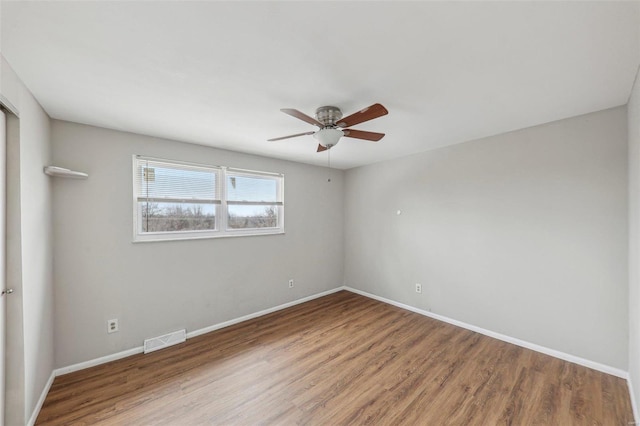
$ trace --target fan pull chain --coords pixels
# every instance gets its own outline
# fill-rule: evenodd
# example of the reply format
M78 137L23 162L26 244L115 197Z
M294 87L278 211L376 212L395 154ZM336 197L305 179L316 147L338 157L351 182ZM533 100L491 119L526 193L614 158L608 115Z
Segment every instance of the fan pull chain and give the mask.
M331 156L330 151L331 153L331 147L333 146L329 146L327 150L328 154L328 164L329 172L328 170L329 176L329 177L327 181L328 182L330 183L331 181Z

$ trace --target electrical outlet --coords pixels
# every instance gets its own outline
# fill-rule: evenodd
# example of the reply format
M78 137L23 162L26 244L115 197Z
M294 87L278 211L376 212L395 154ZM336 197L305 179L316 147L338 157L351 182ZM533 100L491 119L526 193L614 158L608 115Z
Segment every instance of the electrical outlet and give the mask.
M107 321L107 332L110 333L118 332L119 330L118 323L118 319L111 319Z
M416 293L422 293L422 285L418 283L415 284L415 289Z
M293 288L294 286L294 281L295 280L291 279L288 282L288 286L289 288Z

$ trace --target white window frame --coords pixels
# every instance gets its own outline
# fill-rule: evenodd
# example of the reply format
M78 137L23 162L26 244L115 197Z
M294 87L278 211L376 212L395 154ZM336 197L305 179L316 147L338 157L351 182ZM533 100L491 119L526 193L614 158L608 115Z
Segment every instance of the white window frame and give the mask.
M222 195L222 207L224 219L224 230L227 235L256 235L265 234L284 233L284 175L282 174L223 167L223 173L224 181L222 186L223 190ZM238 176L264 178L273 178L276 182L276 202L243 202L227 200L227 187L226 182L228 174ZM276 227L266 228L250 228L246 229L238 228L228 228L228 205L276 205L278 210L278 223Z
M231 237L262 235L284 234L284 174L249 170L166 159L137 155L133 155L132 165L133 173L133 242L165 241ZM183 167L192 167L196 169L206 169L216 173L216 179L217 193L221 202L215 204L216 230L177 231L171 232L141 232L141 212L138 206L139 197L136 179L139 161L152 161L165 163ZM227 201L227 173L239 176L266 178L272 178L277 181L276 190L276 202L272 203ZM240 204L257 205L263 204L276 205L278 209L278 223L276 227L264 228L236 229L228 228L228 206Z

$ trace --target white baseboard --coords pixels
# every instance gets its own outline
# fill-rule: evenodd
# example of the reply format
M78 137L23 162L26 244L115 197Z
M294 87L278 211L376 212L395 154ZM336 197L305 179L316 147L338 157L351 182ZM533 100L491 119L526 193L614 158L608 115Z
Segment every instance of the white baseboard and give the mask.
M98 358L75 364L65 367L59 368L53 371L57 377L58 376L78 371L127 357L141 353L143 353L143 346L139 346L134 348Z
M561 359L570 362L628 380L629 376L627 372L623 370L569 354L499 333L469 324L424 310L369 293L350 287L344 287L345 290L376 300L389 304L444 322L463 328L503 341Z
M187 333L187 339L211 332L223 328L245 321L252 319L294 306L312 300L346 289L345 287L340 287L326 291L309 296L270 308L227 321L200 329Z
M628 390L629 392L632 408L634 417L634 421L637 423L640 422L640 417L638 411L638 407L636 403L636 395L633 388L631 376L630 375L627 379Z
M346 288L344 287L337 287L337 288L312 295L270 308L240 317L186 333L187 340L188 339L235 324L255 318L315 299L331 294ZM60 368L54 370L55 376L63 375L127 357L136 354L143 353L143 346L139 346L134 348L98 358Z
M47 382L35 407L29 420L28 421L27 426L31 426L35 425L35 423L43 405L56 376L54 371L52 371L50 376Z
M187 333L187 339L194 337L281 310L340 291L345 290L435 319L494 338L542 353L618 377L629 380L629 375L626 371L539 345L479 327L424 310L347 286L341 286L336 288L299 299L247 315L196 330ZM55 376L63 375L123 358L143 352L143 347L139 346L131 349L54 370Z

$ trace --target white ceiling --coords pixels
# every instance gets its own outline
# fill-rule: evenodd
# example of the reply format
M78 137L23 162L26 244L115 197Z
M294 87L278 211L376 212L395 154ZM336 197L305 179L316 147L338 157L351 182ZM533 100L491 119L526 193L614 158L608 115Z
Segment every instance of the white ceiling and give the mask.
M65 120L326 166L327 153L315 153L317 142L310 136L271 143L265 139L317 129L280 112L280 108L295 108L312 116L318 105L337 105L346 115L379 101L389 109L389 115L353 128L388 133L379 143L344 138L330 153L334 167L349 168L625 104L640 60L640 2L345 2L152 2L1 2L1 52L52 117Z

